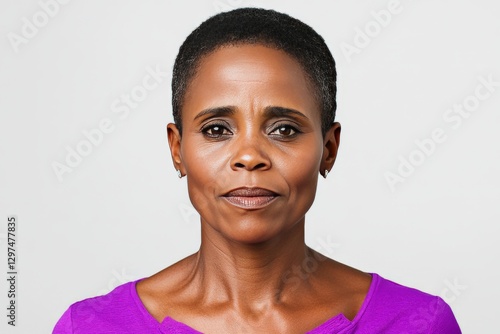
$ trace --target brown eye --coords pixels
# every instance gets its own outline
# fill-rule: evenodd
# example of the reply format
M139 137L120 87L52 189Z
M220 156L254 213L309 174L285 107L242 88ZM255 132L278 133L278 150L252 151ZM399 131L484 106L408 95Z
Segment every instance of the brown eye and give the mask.
M212 124L202 129L202 132L207 136L211 138L219 138L225 135L231 134L229 130L224 126L219 124Z
M285 136L289 136L289 135L293 134L293 130L291 128L287 127L280 127L279 130L280 134Z
M222 127L218 126L214 126L209 129L208 129L207 133L208 132L212 135L222 135L224 131Z
M297 134L299 131L295 128L289 125L281 125L277 127L271 132L271 135L275 135L283 137L291 137Z

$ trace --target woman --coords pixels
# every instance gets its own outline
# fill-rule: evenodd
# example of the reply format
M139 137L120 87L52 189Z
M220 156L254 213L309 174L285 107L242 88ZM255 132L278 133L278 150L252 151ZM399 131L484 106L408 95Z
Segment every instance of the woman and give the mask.
M461 333L450 307L440 298L394 283L375 274L365 273L325 257L308 247L304 241L305 215L314 201L319 173L326 178L335 161L339 145L341 126L335 119L336 72L334 60L323 39L307 25L286 15L269 10L245 8L219 14L202 23L186 40L181 47L174 66L172 83L174 124L168 124L167 131L173 162L180 178L186 176L190 199L201 217L201 245L199 251L150 277L122 285L106 295L85 300L72 305L57 324L53 333L368 333Z

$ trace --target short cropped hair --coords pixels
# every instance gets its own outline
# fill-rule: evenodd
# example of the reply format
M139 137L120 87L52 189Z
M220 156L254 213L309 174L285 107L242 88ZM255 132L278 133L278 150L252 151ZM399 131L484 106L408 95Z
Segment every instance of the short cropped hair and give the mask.
M323 38L308 25L288 15L271 10L256 8L240 8L230 11L220 13L207 19L188 36L180 48L174 64L172 82L172 102L174 122L182 135L182 117L181 112L185 95L189 84L196 72L202 58L222 47L246 44L257 44L283 51L298 61L312 84L315 95L321 109L321 125L323 138L334 121L336 110L336 72L334 59Z

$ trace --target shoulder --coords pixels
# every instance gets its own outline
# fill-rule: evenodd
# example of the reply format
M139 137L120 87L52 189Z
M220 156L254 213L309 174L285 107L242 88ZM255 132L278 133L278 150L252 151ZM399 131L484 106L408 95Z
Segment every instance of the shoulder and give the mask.
M61 317L54 328L53 334L80 333L106 333L110 331L119 331L123 333L128 333L132 330L130 326L141 322L143 318L142 311L137 302L137 296L135 292L135 283L138 281L132 281L119 286L107 294L85 299L72 304Z
M173 316L177 314L185 314L193 310L194 306L199 305L199 290L191 285L192 279L193 266L197 259L195 253L177 262L155 274L142 280L137 283L137 295L141 303L153 318L158 322L162 322L167 315Z
M364 329L364 325L369 325L372 331L374 325L381 332L388 333L443 333L456 334L461 333L457 322L450 307L442 298L426 293L414 288L404 286L384 278L376 274L372 274L373 278L373 283L363 309L358 320L358 326Z

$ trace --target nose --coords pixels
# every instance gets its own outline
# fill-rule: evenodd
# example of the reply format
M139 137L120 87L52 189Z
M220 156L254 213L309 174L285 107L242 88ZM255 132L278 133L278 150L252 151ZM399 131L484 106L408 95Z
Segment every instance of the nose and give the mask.
M231 168L234 170L240 170L242 169L250 171L255 170L268 170L271 166L271 161L267 153L266 145L258 140L254 135L253 138L243 137L236 140L233 147L235 149L231 159Z

